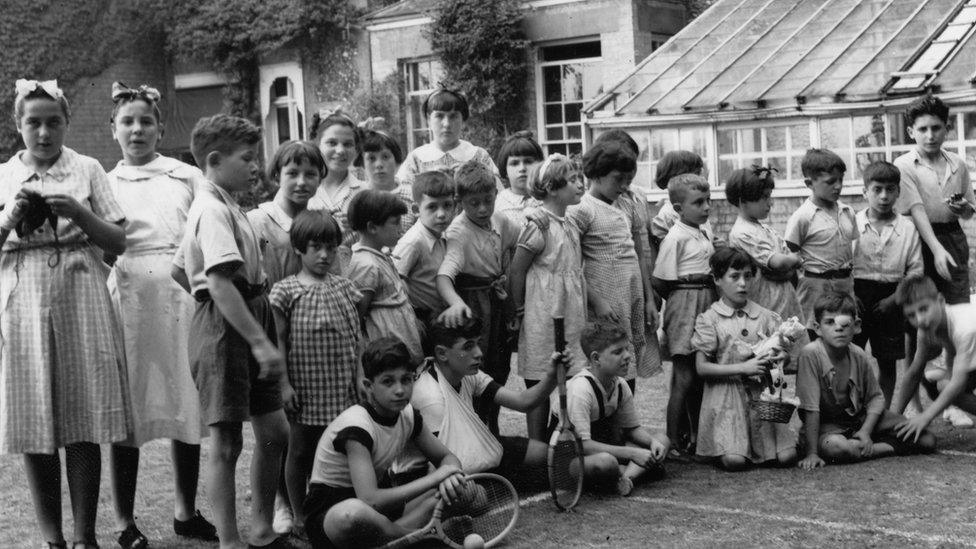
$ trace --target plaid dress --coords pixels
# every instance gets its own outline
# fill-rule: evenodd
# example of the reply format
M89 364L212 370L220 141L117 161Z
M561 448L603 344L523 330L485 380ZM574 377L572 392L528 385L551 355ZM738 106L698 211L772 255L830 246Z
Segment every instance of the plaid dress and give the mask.
M588 288L606 300L620 319L620 325L628 332L635 356L634 366L629 369L626 378L633 379L638 371L643 376L653 375L661 370L660 358L655 345L649 349L641 274L632 234L639 221L631 210L627 211L607 203L586 193L581 200L581 204L568 208L567 215L579 228L581 248L584 261L584 276ZM595 311L589 310L587 318L596 318Z
M88 242L87 235L72 220L58 218L56 235L48 221L22 239L11 231L0 255L0 333L3 345L0 354L0 453L54 453L59 448L75 442L107 443L125 439L130 430L124 354L120 328L106 284L109 268L102 262L102 251ZM121 223L125 216L112 194L107 176L97 161L64 147L58 161L41 176L20 161L20 152L0 167L0 200L10 204L18 189L27 187L45 194L64 193L73 197L107 223Z
M356 304L362 296L349 279L329 274L322 282L309 286L298 279L297 275L290 276L273 285L269 298L272 306L287 319L289 333L287 367L289 379L298 396L300 407L298 412L289 418L294 422L307 425L325 426L347 408L358 401L355 383L359 360L359 348L362 337Z

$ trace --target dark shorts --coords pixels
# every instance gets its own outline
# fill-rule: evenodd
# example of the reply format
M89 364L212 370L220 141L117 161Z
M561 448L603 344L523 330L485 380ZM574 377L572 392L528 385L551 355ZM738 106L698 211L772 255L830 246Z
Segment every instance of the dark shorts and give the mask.
M355 490L350 487L335 487L313 482L309 486L301 511L305 520L306 533L313 549L332 549L336 547L324 532L323 524L326 514L332 507L341 502L356 497ZM403 505L390 514L384 514L393 522L403 514ZM388 477L384 476L379 482L379 488L388 488L392 486Z
M889 283L858 279L854 279L854 293L860 301L863 308L861 312L861 332L854 337L853 342L863 348L870 342L871 353L875 358L883 360L897 360L905 357L905 321L899 306L893 306L886 312L882 313L875 310L877 304L894 293L898 283L894 282Z
M905 419L903 415L895 413L889 410L885 410L876 425L871 435L873 442L878 443L887 443L893 447L897 455L909 455L922 452L922 448L916 444L899 439L895 434L895 426ZM832 435L841 435L848 439L852 438L863 423L865 414L850 421L838 422L827 422L821 424L818 439L821 449L825 438ZM806 452L805 436L800 436L800 452Z
M947 251L956 263L956 267L949 266L951 279L946 281L936 272L933 256L927 245L923 241L922 248L925 274L933 280L937 288L949 304L970 303L970 283L968 266L969 256L969 247L966 236L958 222L941 224L933 223L933 230L937 239Z
M189 340L189 358L192 375L199 394L201 416L208 426L226 422L244 422L252 416L262 415L281 409L283 405L277 380L258 380L259 367L248 344L221 314L213 300L198 301L191 325ZM276 341L276 331L267 296L262 294L246 301L249 311L260 324L272 342Z
M516 476L520 469L524 468L528 448L529 440L524 437L497 436L503 448L503 453L499 465L489 471L504 477L509 478Z

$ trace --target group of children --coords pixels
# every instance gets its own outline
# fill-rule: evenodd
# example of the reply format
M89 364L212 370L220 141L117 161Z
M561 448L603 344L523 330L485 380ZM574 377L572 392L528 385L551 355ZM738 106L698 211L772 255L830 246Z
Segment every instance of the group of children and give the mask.
M236 520L235 468L243 447L242 423L250 420L255 438L251 467L249 547L289 547L288 531L322 548L381 545L426 523L437 499L462 500L467 472L495 471L508 476L545 463L557 369L569 369L568 412L583 441L587 484L629 494L638 478L660 478L665 459L695 454L731 471L757 464L814 466L887 454L930 451L936 442L925 427L951 403L976 413L976 328L968 288L968 247L957 220L975 213L966 164L942 147L949 112L937 98L926 98L910 106L906 120L918 147L892 164L879 161L863 170L868 209L858 212L839 201L846 165L835 153L811 148L801 165L811 196L790 218L784 238L763 222L772 208L773 170L757 167L735 171L725 183L727 199L740 213L725 242L711 231L708 176L701 158L682 150L670 153L658 164L656 181L670 196L653 218L631 188L639 149L624 131L603 133L580 160L545 154L527 131L508 138L494 163L486 151L460 138L470 108L461 93L438 89L423 103L433 140L404 156L395 140L337 113L313 120L312 142L288 141L267 161L267 175L278 188L273 199L245 213L233 196L258 180L260 131L249 121L223 114L200 119L189 145L198 169L155 152L163 131L157 89L113 86L112 133L124 157L107 176L95 161L63 146L71 112L57 83L21 80L17 85L15 117L26 148L0 167L0 330L2 334L0 442L5 453L22 453L42 535L50 548L68 547L62 532L58 449L64 447L75 522L72 547L94 547L101 443L111 443L112 491L121 548L149 546L133 517L140 444L158 438L172 438L175 534L243 547ZM751 407L772 369L795 367L801 422L762 422ZM642 427L634 401L635 377L658 373L663 356L673 363L665 436ZM214 525L195 511L201 437L211 438L204 477ZM795 343L753 351L792 316L810 328ZM525 412L528 437L502 436L497 425L499 407ZM936 402L909 420L900 414L922 381ZM927 375L925 362L945 349L949 377ZM565 318L566 351L554 353L553 315ZM895 360L912 360L900 393L893 401ZM526 390L506 388L513 351ZM905 337L905 317L919 334ZM880 367L876 379L865 342Z

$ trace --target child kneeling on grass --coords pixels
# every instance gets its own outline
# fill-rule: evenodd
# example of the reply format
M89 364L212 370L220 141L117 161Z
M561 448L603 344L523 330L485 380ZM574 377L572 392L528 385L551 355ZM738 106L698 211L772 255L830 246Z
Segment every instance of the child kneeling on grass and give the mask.
M634 396L625 378L633 358L627 331L618 325L608 321L597 321L588 324L581 334L581 346L588 359L587 368L567 382L567 412L583 442L585 478L594 482L615 482L619 494L625 496L631 492L635 481L649 471L654 479L663 476L663 463L670 447L670 440L663 434L654 434L641 425L634 401Z
M414 374L407 345L393 337L381 337L367 345L362 357L366 402L348 408L329 424L318 444L308 492L303 508L307 532L313 548L348 547L352 548L377 546L407 534L426 524L439 497L452 502L465 483L460 462L432 434L410 404L414 383ZM387 470L409 441L438 468L411 482L391 488L388 483Z
M696 370L705 380L700 415L697 455L716 459L724 469L735 471L744 469L751 463L792 464L796 458L797 433L794 420L790 423L776 423L761 420L750 405L750 400L757 398L761 391L760 376L766 374L771 364L789 359L782 349L775 349L773 354L754 355L752 347L777 330L781 323L779 315L749 300L748 294L758 268L749 255L739 248L727 247L718 249L708 262L721 299L697 317L690 346L696 351Z
M798 360L797 389L805 434L806 456L797 464L804 469L812 469L830 462L851 462L892 455L934 451L935 439L931 433L920 429L920 435L915 442L903 442L896 435L896 428L906 420L903 416L885 409L885 398L871 367L869 355L859 347L851 343L860 328L855 299L846 293L828 292L816 300L814 307L814 326L819 339L809 344L801 350Z

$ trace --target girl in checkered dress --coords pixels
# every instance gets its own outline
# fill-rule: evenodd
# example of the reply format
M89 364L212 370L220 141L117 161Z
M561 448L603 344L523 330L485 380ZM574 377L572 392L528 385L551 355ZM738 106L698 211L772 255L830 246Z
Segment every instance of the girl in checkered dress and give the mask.
M95 529L101 466L99 444L125 440L130 426L125 384L125 360L121 342L121 332L106 284L108 269L102 261L103 252L118 255L125 251L124 214L113 197L107 176L97 161L63 146L69 119L68 103L55 82L17 81L15 111L16 125L27 147L0 167L0 245L0 333L4 345L0 357L0 453L22 453L41 534L50 547L67 547L61 525L61 474L58 448L65 448L68 484L73 497L75 547L96 547Z
M359 362L358 358L362 337L357 305L362 295L348 279L332 274L330 270L337 257L342 234L338 224L327 212L303 211L291 223L290 240L301 261L301 271L276 283L271 291L270 298L278 332L278 340L287 354L287 371L281 382L283 401L291 426L285 469L285 480L292 509L301 509L317 443L327 425L345 409L358 401ZM303 527L302 517L296 515L292 532L301 532Z

